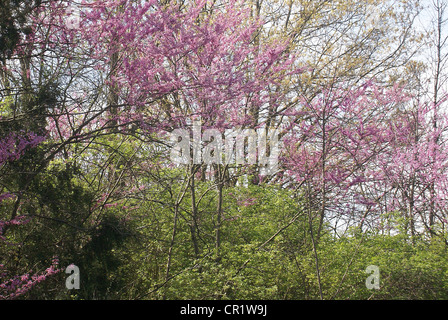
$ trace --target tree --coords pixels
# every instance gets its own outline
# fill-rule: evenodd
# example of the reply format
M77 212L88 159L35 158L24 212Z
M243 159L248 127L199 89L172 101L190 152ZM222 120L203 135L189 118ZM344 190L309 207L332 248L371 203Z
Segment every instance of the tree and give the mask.
M35 285L60 271L57 267L59 262L57 258L53 258L51 266L46 269L43 273L31 275L27 272L20 275L14 274L14 271L20 271L21 269L14 265L13 261L6 261L2 259L0 266L0 299L13 299L25 294L32 289ZM43 138L32 133L21 135L11 133L0 141L0 166L4 167L7 163L19 160L23 156L27 149L32 148L41 142ZM6 251L2 248L3 252L14 252L7 247L17 245L14 241L11 244L10 240L15 238L5 235L10 227L23 225L29 223L29 217L25 214L23 215L13 215L9 220L0 220L0 239L2 242L1 246L6 247ZM2 186L2 193L0 196L0 203L5 202L19 195L4 191L5 186Z
M20 179L11 178L10 184L16 185L24 196L17 198L13 208L26 207L40 222L39 226L51 229L51 233L29 229L25 250L30 260L57 253L61 262L68 265L75 259L93 264L93 260L88 258L91 248L98 248L98 243L115 237L124 238L128 232L121 229L121 219L114 216L113 206L130 197L124 188L132 188L133 182L141 183L141 177L133 178L133 172L143 161L144 150L138 142L158 142L155 133L185 125L190 114L201 115L206 126L215 126L223 129L227 126L250 125L252 119L249 110L254 106L260 108L267 103L281 104L286 97L266 91L269 86L276 85L285 75L301 73L302 69L294 65L294 57L285 52L286 42L279 42L263 47L253 46L252 39L259 22L248 20L248 11L237 1L222 6L210 7L208 2L202 1L186 6L164 6L155 1L141 3L129 1L82 3L79 29L66 23L69 2L56 1L42 4L29 13L30 32L16 46L11 57L4 61L4 102L8 104L4 123L30 127L49 138L28 161L10 169L20 173ZM200 256L197 191L193 175L187 182L191 198L191 236L196 258ZM107 295L93 288L82 293L86 297ZM108 247L103 256L108 256L115 247ZM190 167L187 174L196 173L197 167ZM21 97L17 104L11 100L14 95ZM115 259L109 259L111 271Z

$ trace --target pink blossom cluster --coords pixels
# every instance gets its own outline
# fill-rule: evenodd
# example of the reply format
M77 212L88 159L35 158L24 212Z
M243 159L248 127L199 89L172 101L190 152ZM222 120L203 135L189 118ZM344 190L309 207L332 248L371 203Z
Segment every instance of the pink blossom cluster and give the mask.
M428 227L428 215L433 214L441 221L447 220L445 214L448 203L448 157L445 133L448 128L447 115L437 106L430 104L420 104L412 107L412 98L397 86L386 89L371 80L365 84L357 88L324 89L321 94L310 102L304 101L300 109L287 112L292 122L285 128L286 135L283 141L285 146L282 162L285 170L284 179L291 180L303 187L312 188L314 196L320 196L325 202L325 210L328 215L352 217L357 214L369 214L376 219L380 214L398 211L405 212ZM437 114L437 127L433 124L434 114Z
M116 53L120 54L120 62L116 67L109 80L109 85L117 89L120 94L120 99L126 103L126 111L121 115L128 120L136 116L140 107L150 107L145 122L152 120L164 129L181 124L186 115L192 114L199 115L210 125L217 127L231 126L248 124L253 120L247 112L249 108L280 104L284 98L282 94L270 89L277 85L289 74L300 74L305 69L295 67L295 58L287 53L287 42L277 42L263 46L253 46L253 38L261 22L250 22L248 8L240 1L230 1L220 9L216 9L213 16L205 14L204 8L208 2L203 0L192 3L190 8L185 11L174 5L164 9L157 1L147 1L143 3L133 1L97 2L86 12L83 21L82 36L98 61L97 67L107 71L110 66L112 56ZM176 98L180 103L166 103L166 109L153 104L163 98Z
M31 148L42 142L45 138L37 135L33 133L19 134L12 132L7 136L0 139L0 165L1 165L8 161L13 161L19 159L23 154L27 148Z
M9 279L8 280L7 272L4 265L0 263L0 300L10 299L14 299L28 292L35 286L39 283L47 279L47 278L60 272L62 270L57 268L59 261L57 258L54 258L50 267L49 267L43 272L39 274L38 273L31 275L28 272L20 276L15 276Z
M3 235L5 227L7 226L18 225L22 225L27 223L31 220L28 217L24 216L19 216L7 221L1 221L0 219L0 240L6 240Z

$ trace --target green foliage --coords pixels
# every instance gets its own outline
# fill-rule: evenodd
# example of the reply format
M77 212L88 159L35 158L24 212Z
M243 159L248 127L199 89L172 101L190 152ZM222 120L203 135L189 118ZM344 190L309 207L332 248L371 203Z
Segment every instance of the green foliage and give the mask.
M33 218L29 224L9 230L7 237L8 241L22 244L19 251L14 247L0 247L2 255L10 255L9 265L23 266L15 272L26 269L41 270L57 255L63 267L73 263L81 269L81 289L69 291L65 287L66 274L62 272L29 292L24 298L49 299L320 299L319 286L309 220L304 200L293 192L275 185L224 186L222 193L222 208L221 225L217 221L218 214L216 205L219 193L213 180L195 180L195 196L197 215L193 220L191 191L186 180L190 175L181 168L168 169L160 167L151 169L137 182L145 188L139 188L132 194L113 193L107 201L100 197L104 186L116 185L108 180L96 183L97 192L87 182L86 170L77 166L75 161L54 160L32 183L31 191L21 209ZM391 213L386 218L395 231L390 234L353 229L338 238L326 224L319 239L315 239L323 299L448 299L448 260L446 244L443 239L408 235L405 222L398 213ZM120 144L115 141L113 145L117 163L121 163L111 176L116 177L130 168L129 162L121 161L136 152L131 143ZM380 290L368 289L365 283L368 275L365 270L370 265L378 266L380 271ZM14 200L4 200L2 210L5 217L14 205ZM134 164L144 158L147 150L141 150ZM98 175L97 169L91 166L89 175ZM219 228L221 242L217 245L216 234ZM316 217L311 224L316 231L318 222Z
M132 276L140 280L128 280L134 283L144 283L148 294L143 294L143 298L156 299L160 298L171 299L319 299L318 283L314 256L309 231L308 217L303 214L270 241L266 242L292 219L301 210L300 199L294 198L292 193L274 186L252 186L246 187L232 187L225 190L224 203L224 221L222 225L221 244L217 253L213 235L206 233L213 231L213 219L201 218L201 254L199 258L194 257L189 228L187 221L179 221L171 271L172 276L167 282L164 274L172 220L172 212L160 207L150 227L142 233L154 240L144 246L145 251L135 252L138 257L131 258L135 268ZM413 239L404 234L389 235L355 231L351 234L337 238L327 231L320 238L317 247L323 295L324 299L445 299L448 293L447 280L448 262L445 242L437 240ZM380 271L380 290L367 289L365 282L369 275L365 271L368 265L377 265ZM203 201L210 204L209 212L214 212L214 202ZM149 212L146 206L142 211ZM253 199L247 203L242 200ZM156 219L159 223L156 229Z

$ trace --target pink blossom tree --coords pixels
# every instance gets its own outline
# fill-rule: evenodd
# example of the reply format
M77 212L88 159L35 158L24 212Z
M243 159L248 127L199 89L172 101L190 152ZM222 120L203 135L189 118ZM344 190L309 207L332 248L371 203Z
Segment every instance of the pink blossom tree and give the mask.
M390 146L385 152L377 157L376 168L382 177L383 188L390 189L384 197L384 212L400 212L407 222L406 226L407 232L414 236L418 233L425 231L432 235L438 235L443 237L447 215L447 195L446 190L448 175L448 156L446 149L447 114L439 110L438 115L438 126L433 126L433 114L445 101L441 100L440 104L420 104L413 108L404 112L397 117L389 132ZM442 227L435 227L436 222Z
M421 231L430 229L429 217L432 205L436 207L437 217L440 223L446 223L446 182L448 177L446 145L446 115L439 114L440 125L435 128L432 124L432 115L438 107L419 103L413 107L411 96L397 86L387 89L371 81L358 88L325 90L309 103L304 102L302 108L288 114L292 120L285 130L285 151L283 162L285 169L285 178L307 194L309 205L319 220L318 236L324 220L336 226L339 219L360 226L367 225L377 228L389 213L398 212L408 220L409 232L415 235L418 223ZM431 192L431 185L435 188L436 198Z
M178 5L163 6L157 1L147 1L143 3L132 1L118 1L114 2L98 1L88 6L81 22L81 37L91 52L91 57L97 60L96 68L108 74L107 86L114 94L114 114L122 124L136 118L165 130L185 124L185 118L194 115L201 116L206 125L222 128L232 126L247 126L255 121L251 110L257 109L261 113L268 105L280 104L286 100L284 94L271 90L289 75L301 73L303 69L296 66L295 58L288 53L286 41L278 41L262 46L254 43L261 21L250 20L248 8L241 1L230 1L221 6L215 6L207 1L201 0L182 7Z
M287 113L292 122L285 129L285 152L283 160L286 171L285 178L293 180L295 185L302 186L308 195L308 199L318 217L319 223L318 236L325 218L335 219L339 218L352 220L356 212L369 211L377 204L374 200L377 195L370 195L365 186L377 179L375 170L371 170L371 165L377 156L382 153L389 143L388 122L400 105L405 102L406 98L399 88L383 89L373 82L369 82L358 88L323 90L321 94L310 102L304 102L301 109Z
M146 142L158 142L154 134L187 126L191 115L203 118L203 126L221 129L237 127L255 127L265 121L272 110L287 102L286 93L278 88L285 79L304 72L288 49L288 42L279 40L262 46L256 39L262 21L251 20L249 8L241 1L230 1L221 5L208 1L194 1L187 4L166 6L157 1L101 1L88 2L56 1L44 2L30 14L30 30L14 49L11 60L6 60L2 66L9 83L4 83L10 96L19 95L21 103L14 114L14 120L24 118L48 137L35 169L26 177L25 190L19 190L25 195L35 179L54 161L64 161L68 167L72 162L84 161L85 176L101 177L90 183L98 194L82 222L93 229L98 225L104 210L115 207L121 197L129 195L124 188L129 187L131 193L133 180L126 181L117 168L130 166L136 156L119 156L114 141L131 135ZM34 280L32 276L12 276L8 280L4 274L3 288L8 291L23 288L5 296L14 297L30 289ZM15 201L13 218L3 221L4 228L21 222L20 205L27 200L22 196ZM194 177L186 185L191 190L193 221L197 212ZM11 151L5 139L2 156L6 159L17 159L21 151ZM68 10L70 6L79 8L79 21L66 23L72 18L73 10ZM196 242L195 236L198 226L194 225L192 231L192 241ZM193 166L186 176L199 169ZM219 196L222 202L222 187Z

